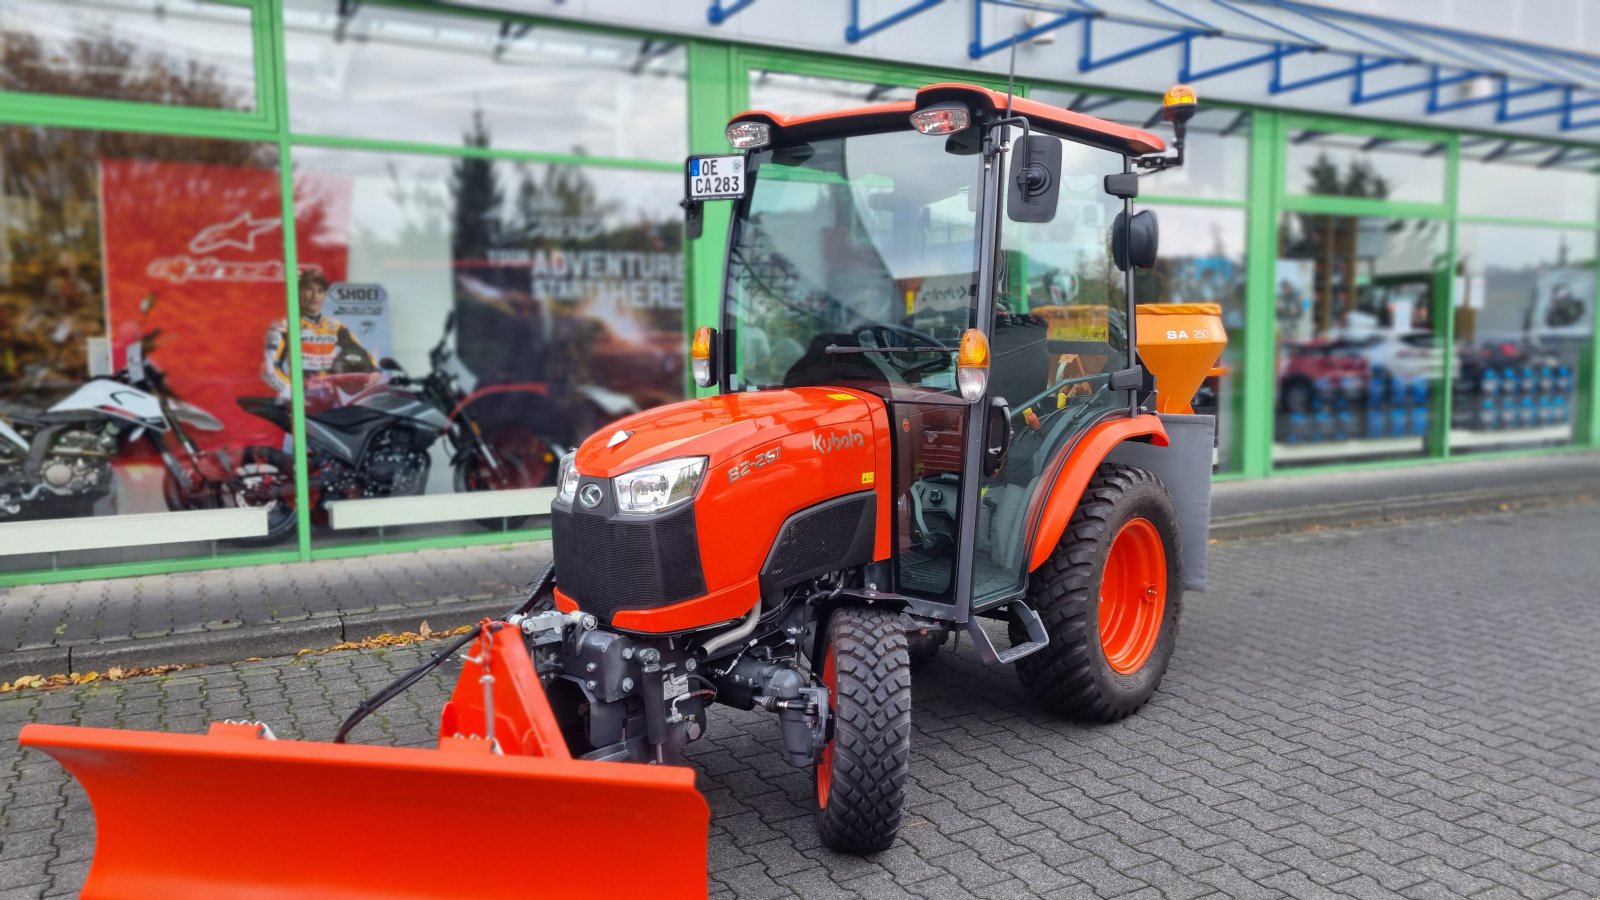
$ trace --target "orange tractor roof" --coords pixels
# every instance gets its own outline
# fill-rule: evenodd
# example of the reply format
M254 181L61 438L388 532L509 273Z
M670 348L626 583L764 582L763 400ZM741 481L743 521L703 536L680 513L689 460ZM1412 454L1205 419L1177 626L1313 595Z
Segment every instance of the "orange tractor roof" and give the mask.
M961 83L938 83L919 88L915 100L872 105L814 114L791 116L764 110L750 110L735 116L732 121L752 120L770 122L778 132L778 139L799 140L843 130L871 129L882 127L906 127L909 113L935 103L950 100L963 100L977 112L1005 110L1007 94L979 86ZM1135 156L1163 152L1166 145L1162 139L1148 132L1037 101L1018 97L1011 101L1012 114L1026 116L1034 129L1128 155Z

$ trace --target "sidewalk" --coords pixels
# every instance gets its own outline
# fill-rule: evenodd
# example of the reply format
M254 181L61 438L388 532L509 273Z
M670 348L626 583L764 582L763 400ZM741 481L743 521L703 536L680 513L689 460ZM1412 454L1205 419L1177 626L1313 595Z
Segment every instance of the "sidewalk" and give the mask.
M386 632L415 630L424 619L436 630L451 627L510 608L551 557L547 543L533 542L106 580L0 588L0 681L24 674L45 674L180 662L213 663L286 654ZM1506 459L1222 483L1215 488L1212 537L1227 540L1314 528L1369 524L1393 519L1474 512L1600 496L1600 453Z

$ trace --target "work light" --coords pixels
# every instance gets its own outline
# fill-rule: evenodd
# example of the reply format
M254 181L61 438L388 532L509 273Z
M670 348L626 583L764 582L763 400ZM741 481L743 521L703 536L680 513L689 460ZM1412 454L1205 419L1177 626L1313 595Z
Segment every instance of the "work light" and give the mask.
M925 135L946 135L965 130L970 125L970 110L963 104L953 101L933 105L912 113L910 119L916 130Z
M767 146L771 141L771 127L768 123L749 121L736 121L727 126L725 133L727 139L731 146L737 149L756 149Z

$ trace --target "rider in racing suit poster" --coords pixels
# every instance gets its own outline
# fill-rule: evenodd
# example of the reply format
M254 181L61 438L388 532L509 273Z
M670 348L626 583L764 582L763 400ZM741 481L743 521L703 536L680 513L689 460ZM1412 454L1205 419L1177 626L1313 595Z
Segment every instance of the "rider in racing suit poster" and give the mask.
M310 413L341 405L346 398L372 383L376 377L377 367L371 353L362 345L348 325L323 311L330 283L318 269L306 269L299 276L300 337L306 408ZM286 319L270 325L266 336L263 377L286 402L291 392L290 346Z

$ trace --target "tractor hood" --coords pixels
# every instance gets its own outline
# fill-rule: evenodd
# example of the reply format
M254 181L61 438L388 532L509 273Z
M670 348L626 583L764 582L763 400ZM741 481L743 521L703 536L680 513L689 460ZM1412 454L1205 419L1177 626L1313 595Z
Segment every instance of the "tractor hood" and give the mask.
M849 433L871 438L873 411L882 415L883 403L873 396L840 388L802 388L728 394L679 402L628 416L595 433L580 445L574 462L582 475L609 478L661 460L689 456L706 456L713 470L751 450L800 432L817 432L816 438L827 442L831 429L838 429L839 440L855 440Z

